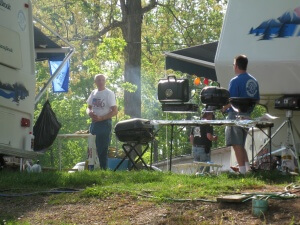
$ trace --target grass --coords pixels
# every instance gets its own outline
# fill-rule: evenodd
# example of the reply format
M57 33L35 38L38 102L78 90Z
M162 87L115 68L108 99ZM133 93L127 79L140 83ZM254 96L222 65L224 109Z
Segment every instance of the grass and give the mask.
M80 196L84 198L89 197L105 198L114 194L125 194L151 196L157 200L162 201L176 199L196 199L201 198L212 199L217 196L227 194L237 193L247 189L259 189L266 185L271 185L284 186L292 182L299 182L299 177L294 177L281 174L277 172L263 172L251 174L244 176L226 173L216 176L204 176L182 175L149 171L122 171L118 172L106 171L86 171L75 173L58 172L34 173L6 172L2 171L0 174L0 191L6 190L6 193L35 192L50 190L56 188L71 188L82 189Z

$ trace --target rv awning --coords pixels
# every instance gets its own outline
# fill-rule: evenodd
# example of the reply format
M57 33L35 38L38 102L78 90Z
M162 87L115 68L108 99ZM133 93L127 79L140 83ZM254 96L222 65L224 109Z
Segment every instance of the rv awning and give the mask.
M215 56L217 50L218 42L214 42L208 44L200 45L192 47L165 53L166 57L166 69L171 69L192 75L195 75L199 77L205 77L213 81L217 81L217 76L216 76L214 60Z
M35 27L34 28L34 41L36 56L36 61L50 60L48 59L53 58L54 58L58 60L63 60L65 56L65 53L69 52L69 48L63 48L53 41L42 32L39 28Z

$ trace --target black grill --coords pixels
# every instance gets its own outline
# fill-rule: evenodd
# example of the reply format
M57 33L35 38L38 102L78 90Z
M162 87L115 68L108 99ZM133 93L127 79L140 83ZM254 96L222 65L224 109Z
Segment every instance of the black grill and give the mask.
M189 84L188 79L178 79L174 76L169 75L166 79L160 79L159 83L158 84L158 100L163 103L174 102L188 102L190 97L190 95Z
M210 86L208 86L203 88L200 94L201 96L201 102L207 106L213 106L221 108L223 106L228 104L230 94L229 94L228 90L225 89L220 87Z
M131 119L118 122L115 127L115 133L119 141L124 142L149 143L153 138L153 125L150 124L150 120L143 119L137 118L133 118L135 119Z
M229 102L230 102L232 107L236 112L243 113L251 113L253 110L255 106L258 101L259 100L251 98L235 97L231 97L230 99L229 97Z
M162 111L166 112L179 113L186 113L191 112L189 113L197 112L198 108L199 108L198 105L187 103L188 104L181 103L183 104L162 104Z

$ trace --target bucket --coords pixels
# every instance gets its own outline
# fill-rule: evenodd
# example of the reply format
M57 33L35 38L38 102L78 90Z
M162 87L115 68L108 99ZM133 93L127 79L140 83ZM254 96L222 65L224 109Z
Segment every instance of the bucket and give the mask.
M252 214L255 216L259 217L267 212L268 206L268 201L266 200L256 199L252 199Z

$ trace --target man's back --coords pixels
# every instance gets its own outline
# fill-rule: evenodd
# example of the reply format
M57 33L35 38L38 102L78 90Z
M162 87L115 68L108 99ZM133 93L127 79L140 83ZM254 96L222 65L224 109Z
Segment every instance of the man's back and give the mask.
M234 97L253 98L258 100L260 99L259 90L259 86L257 81L254 77L247 73L242 73L235 77L230 81L229 87L230 97Z

